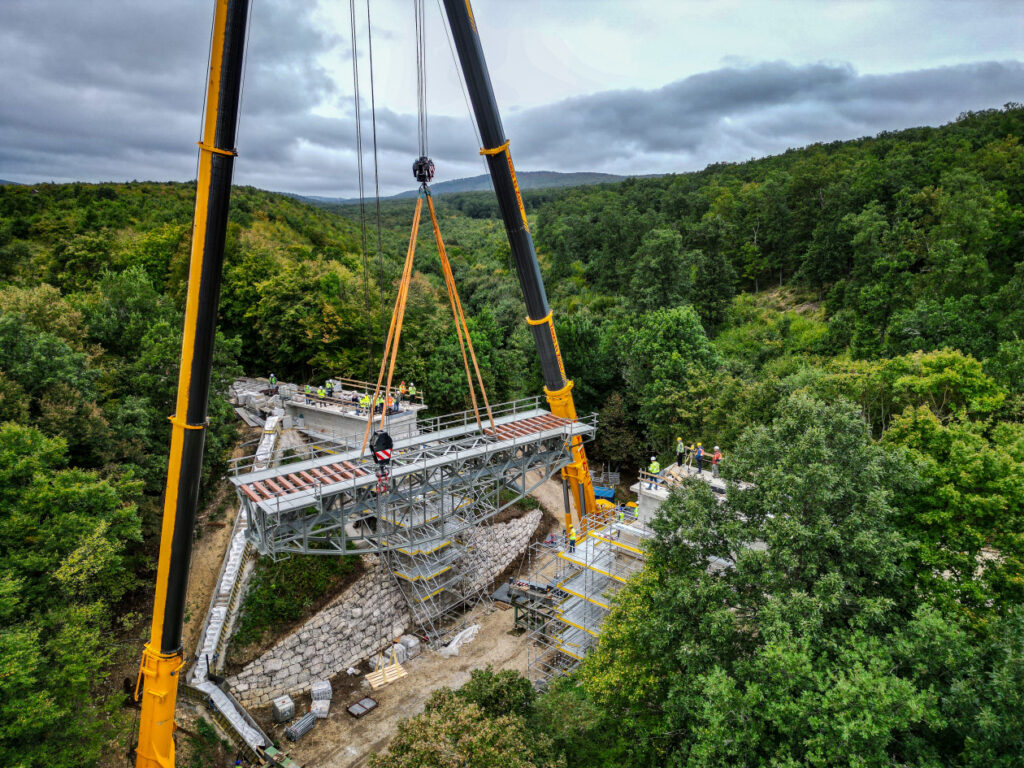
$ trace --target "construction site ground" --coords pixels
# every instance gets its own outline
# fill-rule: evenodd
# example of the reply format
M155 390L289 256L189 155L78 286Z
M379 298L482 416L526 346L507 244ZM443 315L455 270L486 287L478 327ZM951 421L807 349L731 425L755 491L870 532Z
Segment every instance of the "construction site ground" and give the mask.
M385 750L401 720L419 714L432 691L444 686L458 688L469 680L471 671L491 665L495 670L512 669L525 673L528 665L528 648L522 637L511 636L512 611L482 605L468 618L481 626L475 639L461 648L458 656L446 659L430 649L403 665L408 675L375 692L361 686L365 664L357 677L338 676L333 680L334 695L330 717L318 722L314 730L293 744L284 739L282 727L276 726L267 731L300 764L314 768L354 768L365 765L371 755ZM375 710L357 720L344 711L346 707L368 694L380 703ZM255 710L253 714L264 724L269 720L269 711ZM308 696L296 701L298 712L309 708Z
M330 718L318 722L314 730L294 744L283 737L283 728L273 724L269 708L255 709L251 713L271 736L299 762L312 768L345 768L365 765L370 755L384 750L396 731L399 721L420 713L432 691L445 686L457 689L468 680L472 670L491 665L495 670L512 669L525 673L528 665L529 650L522 636L512 635L513 613L495 606L481 605L468 619L481 627L476 639L461 649L459 656L446 659L429 649L406 664L407 676L374 693L361 686L363 674L370 669L363 663L358 676L339 675L331 681L335 691ZM229 485L224 484L225 497L219 492L200 516L200 538L194 543L184 634L187 648L193 648L213 591L230 536L231 527L237 508ZM563 496L560 481L552 480L541 485L530 495L540 503L545 514L534 540L563 529ZM378 708L357 721L346 713L346 707L368 693L379 701ZM498 580L514 575L528 578L519 558ZM309 710L308 695L296 698L297 712Z

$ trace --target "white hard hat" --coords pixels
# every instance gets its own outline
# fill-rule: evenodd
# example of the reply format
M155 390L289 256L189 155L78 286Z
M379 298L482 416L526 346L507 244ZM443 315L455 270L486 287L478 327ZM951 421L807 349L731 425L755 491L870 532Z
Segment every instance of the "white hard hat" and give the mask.
M656 459L656 457L652 455L651 457L651 461L655 461Z
M714 450L716 451L720 450L719 447L720 446L715 446Z

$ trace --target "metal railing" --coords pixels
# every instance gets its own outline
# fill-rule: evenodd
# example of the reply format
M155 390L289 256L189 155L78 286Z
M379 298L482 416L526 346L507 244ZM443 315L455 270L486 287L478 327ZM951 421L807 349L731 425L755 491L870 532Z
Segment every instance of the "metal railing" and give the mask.
M363 443L363 434L316 434L317 443L307 445L303 449L285 448L275 452L269 463L276 465L287 462L312 460L335 454L362 449ZM476 414L472 409L421 420L416 425L417 434L392 434L393 438L397 440L439 433L447 430L476 426ZM546 404L539 395L493 405L491 410L495 420L510 416L517 416L541 409ZM228 460L228 473L231 477L252 472L255 459L254 455ZM576 423L596 427L596 413L577 417ZM483 430L490 430L490 425L485 414L481 412L481 423ZM465 433L466 438L479 433L478 429Z
M478 414L481 422L485 429L490 428L486 413L483 409L478 412L471 410L466 410L426 419L419 422L418 426L421 432L437 432L447 429L476 424ZM541 396L532 396L491 406L491 412L496 420L506 416L514 416L541 408Z

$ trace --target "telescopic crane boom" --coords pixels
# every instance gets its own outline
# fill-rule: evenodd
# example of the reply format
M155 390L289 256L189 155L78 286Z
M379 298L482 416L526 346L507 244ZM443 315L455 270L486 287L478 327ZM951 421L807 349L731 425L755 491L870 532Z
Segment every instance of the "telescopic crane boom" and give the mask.
M197 191L180 373L172 431L151 636L143 651L136 692L141 708L136 768L174 768L174 718L179 673L185 668L181 636L203 454L215 332L233 164L249 0L216 0ZM575 420L571 381L567 380L519 188L490 81L469 0L443 0L485 148L480 149L488 163L527 308L527 317L540 357L547 398L553 414ZM573 463L563 471L579 517L595 512L595 497L581 438L572 440ZM566 526L573 524L571 511L566 511Z
M249 0L216 0L203 131L201 143L181 360L175 412L170 418L172 426L171 441L150 642L144 647L135 696L141 700L140 730L135 762L138 768L172 768L174 764L174 718L179 674L184 668L182 628L204 446L213 351L231 183Z
M513 164L490 79L470 0L444 0L444 5L484 147L480 151L486 158L510 245L516 270L527 308L527 319L539 354L548 402L553 414L568 419L577 418L572 392L573 383L567 379L539 266ZM563 470L563 478L567 481L579 517L595 513L596 505L593 486L581 437L575 437L572 444L573 463ZM566 530L572 524L571 513L566 510Z

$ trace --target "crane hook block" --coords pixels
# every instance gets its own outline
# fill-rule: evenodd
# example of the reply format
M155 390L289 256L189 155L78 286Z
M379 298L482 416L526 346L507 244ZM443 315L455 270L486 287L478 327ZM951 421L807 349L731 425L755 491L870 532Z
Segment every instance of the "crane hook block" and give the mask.
M392 455L393 441L389 434L385 431L376 431L373 436L371 444L375 462L380 465L386 465L390 463Z
M428 183L434 178L435 168L433 161L429 158L425 156L421 156L413 163L413 170L414 176L419 183Z

